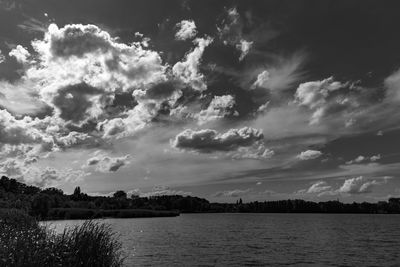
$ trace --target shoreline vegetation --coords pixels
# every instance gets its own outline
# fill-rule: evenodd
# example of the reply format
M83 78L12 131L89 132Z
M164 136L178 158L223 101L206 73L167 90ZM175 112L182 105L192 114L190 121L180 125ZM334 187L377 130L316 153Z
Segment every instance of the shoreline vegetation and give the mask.
M112 231L111 227L107 224L89 220L78 226L66 228L62 233L57 233L48 226L43 226L34 218L30 216L23 211L14 209L0 210L0 266L33 267L53 266L68 267L83 266L116 267L123 266L124 259L121 244L116 233Z
M178 216L182 213L222 213L226 212L257 213L362 213L387 214L400 213L400 198L391 198L387 201L382 201L375 203L342 203L338 201L313 202L298 199L292 200L268 201L257 201L245 203L240 199L235 203L211 203L206 199L190 196L170 195L143 197L136 195L129 196L123 191L117 191L111 196L90 196L81 192L80 188L76 187L73 194L67 195L62 190L55 188L40 189L34 186L29 186L14 179L3 176L0 179L0 210L15 209L22 211L38 220L90 219L103 218L130 218L153 217L171 217Z

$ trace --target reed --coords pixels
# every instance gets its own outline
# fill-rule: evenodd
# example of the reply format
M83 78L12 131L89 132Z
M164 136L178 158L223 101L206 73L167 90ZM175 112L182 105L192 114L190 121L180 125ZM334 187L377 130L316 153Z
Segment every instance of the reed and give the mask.
M90 266L108 266L117 267L123 265L123 261L121 245L117 240L117 236L111 229L109 225L103 223L92 221L85 221L82 225L65 229L63 233L57 234L46 226L41 226L35 219L20 211L16 210L0 211L0 266Z

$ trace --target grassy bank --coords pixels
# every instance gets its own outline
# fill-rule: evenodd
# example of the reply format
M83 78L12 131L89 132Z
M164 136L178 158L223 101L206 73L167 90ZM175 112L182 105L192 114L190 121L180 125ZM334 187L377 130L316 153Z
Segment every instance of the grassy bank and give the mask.
M112 210L94 209L72 208L54 208L50 209L45 219L53 220L66 219L83 219L106 218L133 218L156 217L172 217L179 216L179 211L148 210L144 209L120 209Z
M0 266L30 266L34 267L39 266L109 266L115 267L122 266L121 244L118 242L115 234L108 225L91 221L87 221L81 225L66 229L61 234L57 234L44 226L40 226L35 219L18 210L0 210Z

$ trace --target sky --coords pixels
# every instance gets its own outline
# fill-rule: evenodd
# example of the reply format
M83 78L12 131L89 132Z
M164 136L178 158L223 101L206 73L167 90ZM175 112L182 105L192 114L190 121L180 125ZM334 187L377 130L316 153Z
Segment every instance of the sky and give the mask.
M0 174L40 187L58 187L70 194L76 186L91 195L108 195L118 190L142 196L176 194L197 196L220 202L289 199L357 201L377 202L400 196L400 117L400 36L398 32L400 3L396 1L329 1L325 0L293 1L220 1L148 0L144 1L102 0L0 0Z

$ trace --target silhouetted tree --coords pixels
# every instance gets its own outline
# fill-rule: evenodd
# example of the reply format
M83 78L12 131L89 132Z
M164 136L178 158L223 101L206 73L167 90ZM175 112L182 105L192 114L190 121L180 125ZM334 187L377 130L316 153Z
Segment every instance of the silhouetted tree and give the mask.
M74 195L79 196L81 194L81 190L79 186L77 186L74 190L73 196Z
M117 191L113 194L114 198L127 198L127 196L126 192L122 190L119 190Z

